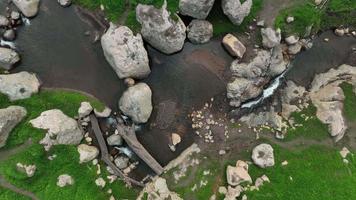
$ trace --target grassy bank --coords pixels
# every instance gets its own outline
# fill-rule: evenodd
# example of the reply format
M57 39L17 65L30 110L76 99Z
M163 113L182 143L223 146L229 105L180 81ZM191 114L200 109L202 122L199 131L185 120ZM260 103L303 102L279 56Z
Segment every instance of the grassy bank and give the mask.
M297 34L304 37L307 27L312 27L312 33L333 28L339 27L340 25L356 27L356 1L352 0L330 0L323 6L315 6L314 1L310 0L304 0L303 2L292 7L282 10L275 20L275 26L281 29L284 35ZM288 24L285 19L289 16L293 16L295 18L294 22Z
M107 199L111 196L106 192L110 187L117 196L123 199L135 199L137 191L133 189L126 189L123 183L117 181L112 184L107 183L107 185L103 190L96 186L94 181L98 177L96 174L97 168L90 163L86 164L79 164L79 155L75 146L71 146L61 145L53 147L48 153L44 149L38 142L44 135L44 131L33 128L29 123L30 120L40 115L41 112L51 109L60 109L67 115L71 117L77 116L77 111L82 101L88 101L96 108L101 109L105 106L95 99L88 97L76 92L58 91L43 91L35 95L28 99L11 102L3 95L0 96L0 107L3 108L12 105L19 105L25 107L29 113L26 117L11 133L6 146L7 149L14 148L25 141L30 137L33 139L33 143L29 148L10 157L5 161L0 163L0 173L12 184L18 187L32 192L40 199L62 200L65 199L84 200ZM35 164L37 168L34 177L29 178L16 170L16 165L19 161L24 164ZM74 178L75 184L64 188L56 187L57 177L62 174L69 174ZM22 199L13 197L20 196L18 195L8 190L0 189L0 199L5 200ZM58 156L52 161L48 160L48 156L55 154ZM102 165L102 177L106 179L105 173L106 169Z
M356 96L353 89L354 89L352 85L348 83L345 82L341 84L341 89L342 87L345 96L344 105L344 112L345 116L348 120L352 122L356 122Z

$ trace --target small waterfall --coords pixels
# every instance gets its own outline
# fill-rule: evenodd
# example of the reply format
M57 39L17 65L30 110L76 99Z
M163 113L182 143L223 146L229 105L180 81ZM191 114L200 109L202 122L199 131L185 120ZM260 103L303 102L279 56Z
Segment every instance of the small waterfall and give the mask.
M0 41L0 46L6 46L11 48L12 49L16 49L16 44L14 42L6 41L2 39Z
M30 19L26 17L23 15L21 15L21 19L25 25L26 26L32 25L31 24Z
M115 149L117 149L124 154L130 158L132 158L133 154L132 150L127 147L115 147Z
M263 92L262 96L255 100L245 103L240 107L245 108L249 108L253 107L258 104L262 102L265 99L273 95L276 90L280 85L282 81L281 81L287 71L286 69L285 71L275 78L272 82L267 88L263 90Z

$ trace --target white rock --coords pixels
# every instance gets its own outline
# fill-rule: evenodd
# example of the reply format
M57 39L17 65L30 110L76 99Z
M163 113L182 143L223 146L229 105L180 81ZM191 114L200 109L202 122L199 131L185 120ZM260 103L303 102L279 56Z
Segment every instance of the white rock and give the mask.
M61 6L66 7L70 6L72 2L70 1L72 0L58 0L58 2Z
M0 47L0 68L2 68L8 70L12 68L13 66L14 65L20 61L20 57L18 53L10 48Z
M26 72L21 72L13 74L8 74L0 75L0 92L8 96L11 101L28 98L34 93L38 93L40 85L40 83L36 75Z
M336 34L334 35L341 36L339 37L344 36L345 32L343 28L338 28L336 29L335 29L334 33Z
M286 38L285 39L285 40L288 45L292 45L297 43L299 41L299 37L294 35L292 35Z
M80 155L79 161L80 159L79 163L82 163L91 161L97 157L99 153L99 151L95 146L91 146L84 144L80 144L77 148L78 151Z
M294 17L290 16L289 15L286 19L287 24L288 23L292 23L294 21Z
M37 15L39 8L40 0L12 0L12 1L18 8L26 17L35 17L33 16Z
M340 154L342 158L346 158L349 153L350 155L350 151L345 147L343 147L343 148L340 152Z
M89 102L81 102L81 104L78 110L78 114L80 118L83 118L88 116L93 110L93 108Z
M105 180L102 178L100 177L95 180L95 184L99 187L104 188L106 184Z
M10 23L10 22L5 16L1 15L0 16L0 27L5 27L9 25Z
M128 167L129 162L129 158L122 156L117 157L114 161L115 165L120 169L124 169Z
M180 135L176 133L172 133L171 136L172 140L172 144L175 146L181 142L181 138Z
M314 0L315 5L317 5L317 6L321 4L323 0Z
M94 108L94 113L96 117L103 118L109 117L112 111L110 108L106 107L105 107L103 111L98 111L98 110Z
M64 187L68 185L72 185L74 184L74 180L73 179L70 175L66 174L64 174L60 175L57 179L58 180L57 182L57 186L62 187Z
M252 159L254 163L255 164L260 167L263 168L274 166L275 163L274 158L273 149L271 145L263 143L255 147L252 152Z
M16 166L18 171L25 173L27 176L28 177L33 177L35 173L37 168L36 169L36 165L25 165L21 163L17 163Z

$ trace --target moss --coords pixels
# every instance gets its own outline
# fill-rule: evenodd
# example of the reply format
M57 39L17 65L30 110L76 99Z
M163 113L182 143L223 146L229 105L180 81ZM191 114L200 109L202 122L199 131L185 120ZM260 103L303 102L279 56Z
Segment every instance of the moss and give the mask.
M341 89L342 87L345 96L344 105L344 113L346 118L351 121L354 122L356 121L356 95L355 95L353 86L350 84L345 82L341 84Z

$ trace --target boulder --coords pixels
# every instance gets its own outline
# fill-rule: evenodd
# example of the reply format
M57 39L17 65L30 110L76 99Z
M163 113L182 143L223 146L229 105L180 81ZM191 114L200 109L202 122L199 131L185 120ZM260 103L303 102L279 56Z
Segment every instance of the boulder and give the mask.
M79 146L78 144L77 151L78 151L80 156L79 161L79 163L83 163L92 161L93 160L99 155L99 151L95 146L91 146L84 144L80 144Z
M274 30L271 28L262 28L261 31L262 39L262 43L264 47L268 48L272 48L280 44L281 38L281 31L280 29Z
M129 163L129 158L122 156L117 157L114 161L115 165L120 169L124 169L128 167Z
M33 127L41 129L44 129L48 131L45 136L40 142L40 143L44 145L46 150L50 149L52 145L57 145L61 144L68 145L75 145L79 144L83 137L83 134L79 128L77 121L65 115L62 111L57 109L52 109L54 110L50 110L42 112L40 116L30 121Z
M274 159L274 155L272 146L268 144L263 143L255 147L252 152L252 159L255 165L259 166L257 167L265 168L269 167L274 166L275 162Z
M143 83L139 83L134 86L128 88L123 94L119 101L119 107L122 112L126 115L130 117L134 122L139 123L146 123L148 120L151 114L153 108L152 105L152 94L151 90L147 84Z
M66 7L70 6L72 2L70 1L72 0L58 0L58 2L62 7Z
M298 42L294 44L289 46L288 48L288 52L290 55L294 55L298 54L301 50L302 49L302 45Z
M20 61L20 57L18 53L15 51L11 49L3 47L0 47L0 67L6 69L4 70L8 70L11 69L13 65Z
M6 30L3 35L3 38L6 40L11 41L15 40L16 36L16 34L14 30L12 29L8 29L10 30Z
M89 102L81 102L81 104L78 110L78 114L80 118L83 118L88 116L93 110L93 108Z
M116 134L112 135L107 138L107 141L108 145L113 146L118 146L122 145L123 141L122 137L119 135L114 135Z
M109 28L106 33L102 36L101 41L102 46L105 57L108 62L112 67L120 79L129 77L136 78L143 78L147 77L150 73L149 61L147 53L144 47L142 38L140 34L135 35L128 27L124 26L117 27L111 23Z
M190 16L194 18L201 19L205 19L208 15L213 6L215 0L179 0L179 11L182 15L186 15Z
M211 23L205 20L192 20L188 27L187 28L187 35L189 40L194 44L202 44L208 42L212 38L213 34L213 27Z
M72 185L74 184L74 180L73 179L70 175L66 174L61 174L63 175L58 176L57 181L57 183L56 183L58 187L64 187L68 185Z
M344 36L345 32L343 28L338 28L336 29L335 29L334 33L336 34L334 35L341 36L339 37Z
M5 17L6 16L0 15L0 27L5 27L9 25L10 25L10 21Z
M35 17L33 16L37 15L39 8L40 0L12 0L12 1L23 14L27 17Z
M166 0L163 5L160 9L156 8L152 5L147 5L139 4L136 8L136 16L137 20L141 25L141 33L144 39L152 46L162 52L166 54L171 54L180 51L183 47L185 41L186 35L186 28L184 23L178 15L174 14L174 20L170 15L170 14L167 10Z
M240 40L238 40L235 36L231 34L227 34L223 39L223 44L225 48L232 56L237 57L241 59L246 51L246 48Z
M31 73L25 72L18 72L20 73L8 74L0 75L0 92L8 96L8 98L12 101L16 100L29 98L32 94L37 93L38 93L40 85L40 83L36 75Z
M225 15L229 18L232 23L236 25L240 25L243 21L245 17L249 15L252 5L252 0L247 0L242 3L241 4L240 0L222 0L222 8Z
M18 171L26 174L28 178L29 177L33 177L36 171L36 165L26 165L21 163L17 163L16 166Z
M252 180L249 174L248 173L248 164L244 162L239 160L238 162L237 160L236 166L228 166L226 172L227 181L230 186L236 186L242 183L248 182L246 183L252 183Z
M15 11L11 11L10 16L12 20L19 20L20 18L21 17L19 12Z
M4 146L5 146L7 140L9 135L12 130L18 123L22 121L22 120L27 114L27 112L25 108L18 106L9 106L9 107L1 109L0 110L0 148Z
M286 38L285 39L285 40L288 45L292 45L297 43L299 41L299 37L294 35L292 35Z

